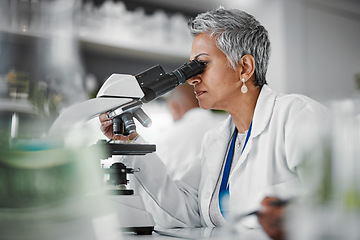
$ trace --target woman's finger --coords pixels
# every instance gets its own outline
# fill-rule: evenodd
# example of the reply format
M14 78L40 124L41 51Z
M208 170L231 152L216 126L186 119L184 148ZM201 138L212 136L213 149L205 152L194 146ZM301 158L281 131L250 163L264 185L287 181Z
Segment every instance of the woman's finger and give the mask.
M107 113L102 113L104 114L100 114L99 117L100 122L102 122L110 120L110 118L109 118Z
M111 123L113 123L111 119L110 120L102 121L101 123L101 127L105 128L111 125L113 124Z

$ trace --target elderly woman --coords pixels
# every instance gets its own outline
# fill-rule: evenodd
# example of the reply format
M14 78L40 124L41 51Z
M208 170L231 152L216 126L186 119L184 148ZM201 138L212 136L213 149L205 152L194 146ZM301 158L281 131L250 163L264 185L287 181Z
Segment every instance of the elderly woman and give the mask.
M238 216L259 208L263 199L269 195L288 199L297 195L302 176L299 166L302 158L299 145L305 140L294 129L301 128L305 123L314 125L323 122L327 115L327 110L321 105L305 96L277 94L266 85L266 75L270 50L270 44L267 31L254 17L245 12L236 9L228 10L220 8L199 15L189 23L190 32L194 36L190 60L196 59L206 65L202 73L188 80L188 83L194 87L194 91L201 107L205 109L217 109L227 111L230 115L228 119L207 133L203 141L199 156L195 156L192 165L181 180L173 181L167 174L165 166L155 153L140 157L124 160L126 165L136 168L141 168L140 172L135 173L131 182L132 186L137 193L142 195L149 210L153 215L158 225L165 227L215 226L224 226L228 217ZM101 129L108 137L112 138L111 122L104 113L100 118L102 125ZM243 224L249 227L257 227L257 220L254 216L252 219L243 218ZM135 141L142 142L141 136Z

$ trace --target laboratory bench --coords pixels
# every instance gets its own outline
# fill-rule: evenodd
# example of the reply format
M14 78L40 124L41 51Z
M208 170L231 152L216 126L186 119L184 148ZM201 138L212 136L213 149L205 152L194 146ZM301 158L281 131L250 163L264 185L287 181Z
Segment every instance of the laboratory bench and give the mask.
M214 228L177 228L175 229L155 229L151 235L139 235L132 233L122 233L122 240L153 240L190 239L197 239L220 240L224 239L229 240L235 239L238 240L271 240L262 229L253 229L230 235L230 231L223 231L226 229Z

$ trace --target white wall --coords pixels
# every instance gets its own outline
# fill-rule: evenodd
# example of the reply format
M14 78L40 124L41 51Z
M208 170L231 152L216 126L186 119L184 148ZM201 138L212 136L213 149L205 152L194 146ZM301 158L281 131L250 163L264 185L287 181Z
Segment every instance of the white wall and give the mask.
M360 72L360 2L345 0L340 1L332 0L283 0L284 7L285 37L285 63L286 92L292 92L301 93L319 101L324 102L334 99L353 97L356 93L355 86L355 74Z
M304 45L306 52L304 59L306 69L304 83L306 85L305 92L310 96L322 100L327 100L337 98L345 98L353 96L355 92L355 74L360 72L360 9L356 12L351 12L357 8L347 9L341 9L339 5L333 6L329 5L325 6L311 2L306 2L305 7L304 20L306 28Z
M233 0L218 1L225 7L235 7L247 11L253 15L268 29L272 46L272 51L267 78L270 86L275 90L288 93L302 93L320 101L324 101L352 96L356 93L354 81L354 75L360 72L360 1L346 0L339 1L334 0Z

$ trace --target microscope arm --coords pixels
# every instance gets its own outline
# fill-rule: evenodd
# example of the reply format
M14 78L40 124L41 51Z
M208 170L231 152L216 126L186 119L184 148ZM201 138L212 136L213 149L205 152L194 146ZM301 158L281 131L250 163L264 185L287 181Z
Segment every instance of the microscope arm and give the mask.
M135 108L140 108L142 104L140 100L144 95L135 77L130 75L118 74L112 74L101 87L97 95L97 97L71 106L63 111L53 124L48 133L48 137L57 137L66 135L71 129L97 116L102 113L109 112L115 110L117 114L121 114L125 109L129 110L135 106Z

